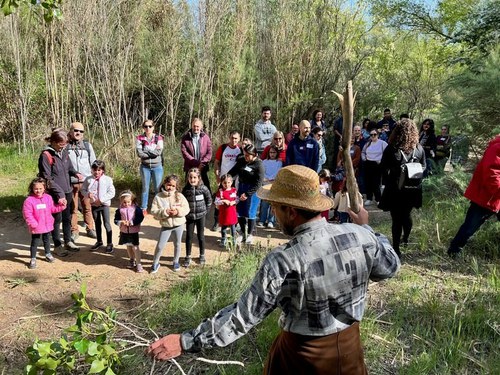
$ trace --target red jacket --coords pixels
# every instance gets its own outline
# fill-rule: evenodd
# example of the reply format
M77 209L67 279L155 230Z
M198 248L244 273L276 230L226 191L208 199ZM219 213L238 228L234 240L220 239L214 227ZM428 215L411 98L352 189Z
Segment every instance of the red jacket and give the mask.
M464 194L465 197L482 207L486 208L494 212L500 212L500 135L497 135L489 144L481 160L477 166L467 189Z

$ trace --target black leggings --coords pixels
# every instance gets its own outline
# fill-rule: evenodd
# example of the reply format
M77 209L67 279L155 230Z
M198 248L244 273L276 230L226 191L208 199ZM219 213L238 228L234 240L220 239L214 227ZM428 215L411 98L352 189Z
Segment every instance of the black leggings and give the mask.
M365 176L365 188L367 200L372 200L374 196L375 201L380 201L381 195L380 189L381 181L381 171L380 166L377 162L371 161L366 161L364 166Z
M45 233L41 234L32 234L31 239L30 252L31 258L36 258L37 249L41 238L44 247L45 253L46 255L50 254L50 242L49 233Z
M98 207L92 207L92 213L95 223L96 232L97 238L97 242L102 242L102 225L104 221L104 226L106 230L107 244L112 244L112 230L110 222L110 210L109 206L100 206Z
M55 247L61 246L60 233L60 225L62 221L64 243L67 243L71 241L71 205L73 196L72 191L64 194L67 201L67 205L65 209L61 212L53 214L54 220L54 228L52 232L52 236L53 242Z
M397 207L391 209L390 212L392 220L392 229L393 247L396 252L400 254L399 250L401 241L401 235L403 232L403 242L407 242L412 228L412 222L411 213L412 207Z
M206 215L200 218L195 220L191 219L186 219L186 257L191 257L192 243L194 232L195 225L196 227L197 234L200 252L200 256L204 256L205 252L205 242L204 231Z

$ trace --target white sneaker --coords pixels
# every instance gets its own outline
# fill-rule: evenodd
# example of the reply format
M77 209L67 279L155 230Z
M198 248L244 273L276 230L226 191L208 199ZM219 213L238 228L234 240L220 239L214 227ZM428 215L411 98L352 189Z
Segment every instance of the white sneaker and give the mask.
M252 236L254 235L248 235L248 236L245 242L247 244L253 244L254 237Z
M267 228L272 229L274 228L274 224L270 222L270 223L267 224Z
M258 222L256 225L256 227L260 228L264 228L264 226L265 226L263 222Z
M372 205L373 202L371 200L367 200L364 202L364 206L367 206Z
M237 236L236 241L237 244L241 244L243 240L243 239L242 235L238 235L240 236Z

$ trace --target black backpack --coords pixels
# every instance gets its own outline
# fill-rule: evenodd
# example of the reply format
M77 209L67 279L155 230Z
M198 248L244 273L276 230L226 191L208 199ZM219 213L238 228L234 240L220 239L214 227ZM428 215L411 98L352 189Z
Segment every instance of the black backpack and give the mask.
M412 155L408 160L402 150L400 150L402 156L401 163L401 167L400 174L398 182L398 190L409 190L419 188L421 184L423 177L423 168L421 163L416 160L415 154L416 148L413 151Z

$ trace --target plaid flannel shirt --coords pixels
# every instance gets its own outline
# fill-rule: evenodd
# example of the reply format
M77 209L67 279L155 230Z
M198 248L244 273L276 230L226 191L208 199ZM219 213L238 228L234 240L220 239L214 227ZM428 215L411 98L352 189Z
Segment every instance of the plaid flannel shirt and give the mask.
M283 310L278 323L283 330L302 335L315 336L324 336L344 330L352 324L362 319L365 307L365 299L369 280L376 281L392 277L400 268L400 261L385 236L374 233L370 227L351 224L328 224L325 219L308 222L295 228L294 236L287 244L279 246L267 255L248 289L243 293L238 302L224 308L212 318L204 320L198 327L181 335L182 348L187 351L198 351L202 348L226 346L245 334L278 307Z

